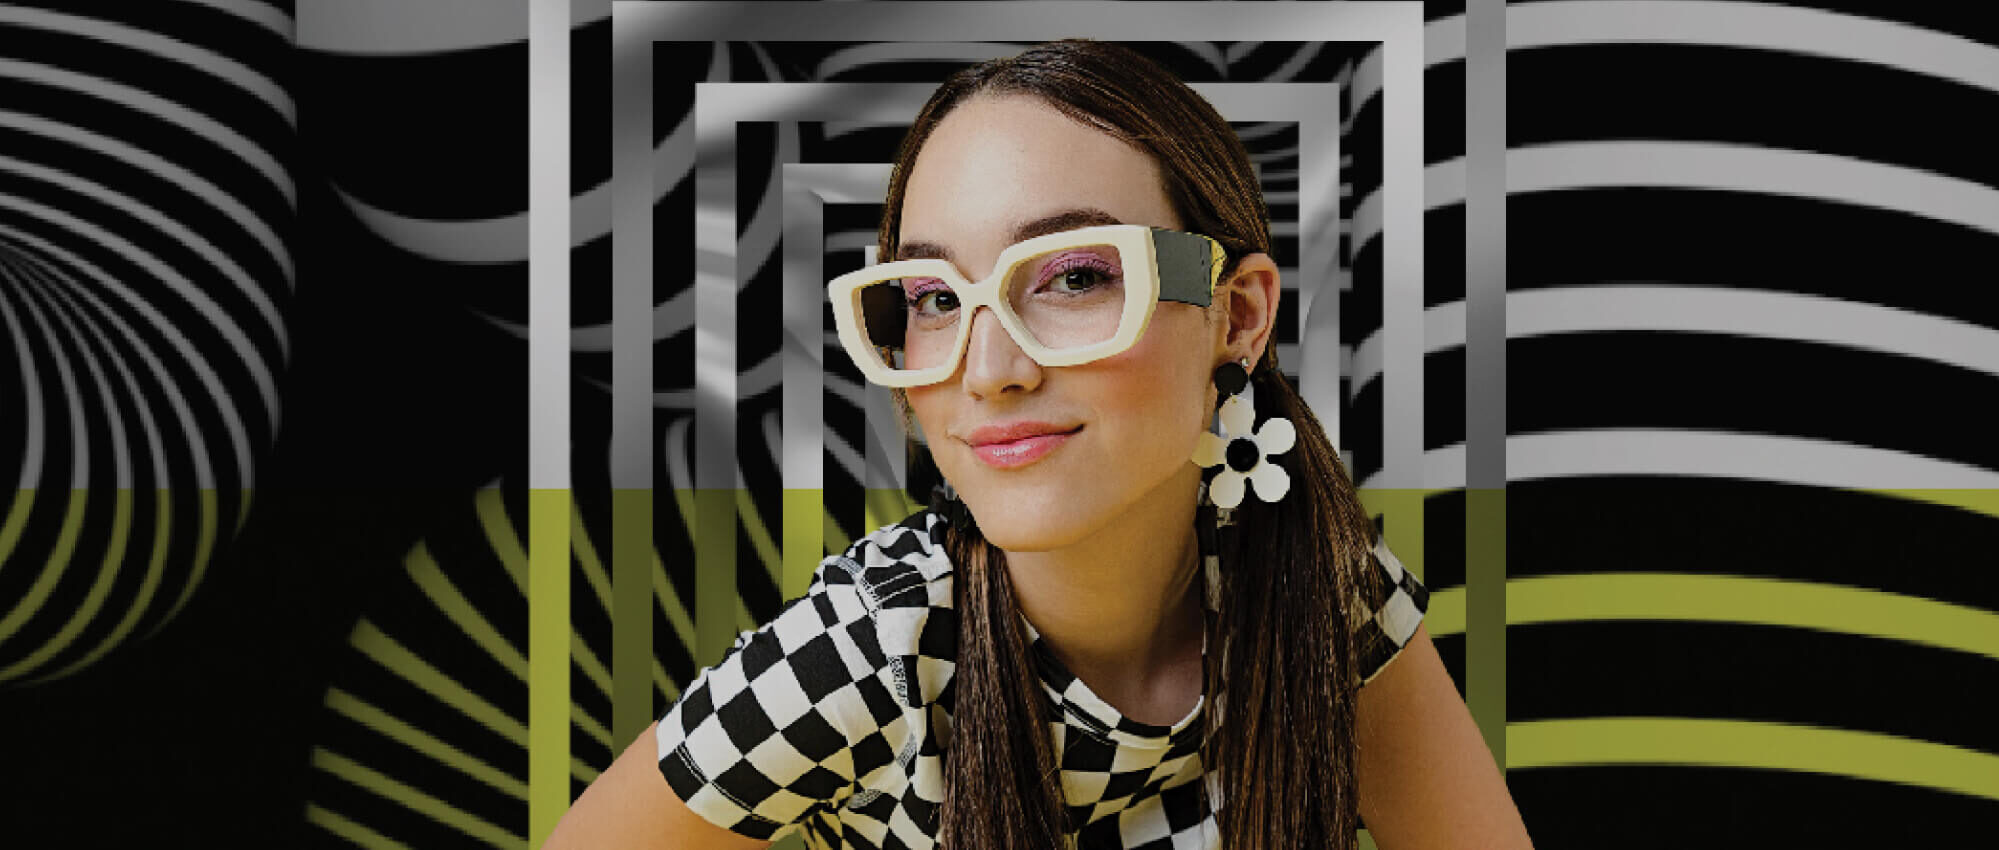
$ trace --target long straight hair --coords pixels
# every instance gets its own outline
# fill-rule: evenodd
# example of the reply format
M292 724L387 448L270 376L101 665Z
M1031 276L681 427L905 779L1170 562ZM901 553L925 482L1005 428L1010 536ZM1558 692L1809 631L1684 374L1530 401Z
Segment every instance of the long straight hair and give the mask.
M1373 527L1323 427L1277 368L1275 345L1251 371L1258 419L1277 415L1291 420L1298 435L1293 452L1270 459L1285 466L1293 484L1275 504L1248 499L1216 538L1222 576L1219 615L1213 619L1203 688L1209 696L1201 754L1205 771L1218 775L1220 836L1228 848L1353 848L1358 824L1355 713L1359 680L1350 639L1348 599L1368 598L1379 579L1369 559ZM965 68L946 80L923 107L897 153L880 229L879 257L895 258L905 189L917 154L939 121L973 94L1028 95L1154 157L1182 229L1210 236L1224 245L1231 273L1243 255L1271 251L1267 210L1246 150L1232 128L1210 104L1160 65L1120 45L1070 38ZM946 759L940 842L951 850L1059 850L1083 824L1070 822L1049 735L1052 707L1040 685L1002 551L985 538L965 511L943 541L958 576L954 584L959 623L952 730ZM907 396L896 390L897 404L908 422ZM1210 307L1209 321L1227 321L1218 304Z

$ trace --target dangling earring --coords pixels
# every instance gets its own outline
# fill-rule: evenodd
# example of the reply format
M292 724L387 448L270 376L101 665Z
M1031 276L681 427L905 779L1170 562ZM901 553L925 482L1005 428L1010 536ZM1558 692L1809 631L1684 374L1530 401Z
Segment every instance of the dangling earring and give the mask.
M1289 475L1272 457L1290 450L1295 442L1295 428L1287 419L1272 416L1256 429L1252 387L1249 381L1249 362L1247 358L1217 367L1213 379L1219 391L1216 421L1221 434L1202 432L1192 460L1198 467L1223 467L1208 480L1202 491L1203 501L1217 506L1220 524L1229 525L1229 513L1241 503L1247 485L1252 485L1260 501L1275 502L1288 493Z

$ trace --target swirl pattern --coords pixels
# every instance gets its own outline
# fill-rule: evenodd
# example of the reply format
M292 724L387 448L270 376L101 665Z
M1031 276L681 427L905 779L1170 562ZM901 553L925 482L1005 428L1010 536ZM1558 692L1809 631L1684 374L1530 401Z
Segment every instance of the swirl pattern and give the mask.
M127 641L152 634L181 611L247 515L258 467L279 429L279 381L288 355L286 309L295 275L285 233L295 211L295 190L285 157L296 126L292 97L274 71L293 37L290 14L256 2L217 2L181 9L18 3L0 6L0 26L9 46L0 63L0 444L21 450L22 466L0 512L0 683L31 683L74 674Z

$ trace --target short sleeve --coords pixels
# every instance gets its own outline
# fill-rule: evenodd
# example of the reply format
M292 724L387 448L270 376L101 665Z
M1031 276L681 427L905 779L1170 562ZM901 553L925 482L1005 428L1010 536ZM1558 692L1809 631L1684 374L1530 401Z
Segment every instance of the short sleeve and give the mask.
M879 644L872 610L840 555L821 563L805 595L789 603L769 624L742 634L717 665L702 670L657 725L658 765L673 791L695 812L714 824L746 836L768 839L785 826L803 820L816 806L837 805L852 794L857 779L893 759L894 745L882 733L901 713L890 666Z
M1380 572L1380 580L1376 586L1359 590L1349 614L1359 684L1365 685L1392 661L1415 633L1427 609L1429 593L1425 585L1396 558L1377 529L1369 560Z

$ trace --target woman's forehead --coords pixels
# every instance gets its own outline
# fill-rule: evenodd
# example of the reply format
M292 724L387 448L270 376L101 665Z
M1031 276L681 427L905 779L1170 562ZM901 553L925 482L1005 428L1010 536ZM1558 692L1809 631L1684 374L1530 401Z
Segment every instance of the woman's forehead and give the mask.
M960 264L991 259L1039 222L1080 212L1097 214L1084 216L1057 230L1113 222L1175 227L1170 203L1152 156L1106 133L1074 120L1033 97L970 98L940 121L918 154L905 189L898 244L919 245L932 254L945 253ZM897 257L911 256L899 247Z

